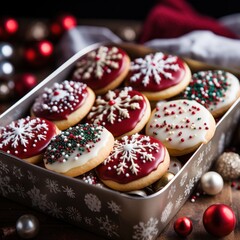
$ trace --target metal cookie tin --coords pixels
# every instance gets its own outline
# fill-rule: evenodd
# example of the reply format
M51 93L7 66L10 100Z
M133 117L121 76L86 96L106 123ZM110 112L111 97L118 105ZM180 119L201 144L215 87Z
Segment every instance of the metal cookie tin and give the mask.
M51 172L41 166L29 164L20 159L0 151L0 194L7 198L41 211L52 216L70 223L110 239L131 239L144 240L156 239L164 228L189 197L197 184L203 173L209 170L215 159L223 152L225 147L230 143L233 133L239 123L240 115L240 100L238 100L217 123L217 128L214 136L208 144L201 145L189 158L181 169L169 183L163 189L151 194L142 194L145 192L139 191L142 195L138 193L134 194L121 193L104 187L90 185L77 178L72 178ZM46 86L50 86L55 82L59 82L67 78L74 66L76 60L84 54L96 48L102 44L94 44L82 50L74 55L40 83L36 87L0 116L0 125L4 126L12 121L24 116L29 115L29 109L35 99L43 90ZM129 53L132 58L144 55L152 50L133 44L117 44ZM203 63L199 63L191 60L186 60L193 71L203 69L218 68L208 66Z

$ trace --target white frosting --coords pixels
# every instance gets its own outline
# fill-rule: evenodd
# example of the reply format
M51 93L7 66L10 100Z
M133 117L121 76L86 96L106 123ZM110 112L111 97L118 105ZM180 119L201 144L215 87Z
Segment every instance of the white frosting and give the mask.
M192 147L200 143L206 142L207 140L205 137L208 131L212 131L209 127L211 115L209 111L205 107L193 100L173 100L175 101L163 102L158 102L156 112L152 114L150 119L146 127L146 134L154 137L158 139L164 143L168 147L172 149L176 149L181 150Z
M64 156L59 159L53 163L49 164L45 164L47 169L62 173L66 172L73 168L82 166L90 160L95 157L98 156L100 150L101 150L106 147L109 140L111 133L108 131L104 127L100 137L100 141L93 143L94 145L88 153L88 151L84 151L81 156L76 156L80 153L77 149L72 153L71 154L67 161L64 161ZM48 151L50 151L49 148Z

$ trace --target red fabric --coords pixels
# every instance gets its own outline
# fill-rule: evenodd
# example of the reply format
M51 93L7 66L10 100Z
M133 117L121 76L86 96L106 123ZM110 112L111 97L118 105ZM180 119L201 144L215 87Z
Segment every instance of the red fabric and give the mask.
M141 44L149 40L159 38L174 38L179 37L185 34L195 30L208 30L218 35L224 36L230 38L238 38L236 34L229 29L219 23L216 19L200 14L194 9L184 0L162 0L155 6L152 9L149 13L144 23L140 34L139 41Z

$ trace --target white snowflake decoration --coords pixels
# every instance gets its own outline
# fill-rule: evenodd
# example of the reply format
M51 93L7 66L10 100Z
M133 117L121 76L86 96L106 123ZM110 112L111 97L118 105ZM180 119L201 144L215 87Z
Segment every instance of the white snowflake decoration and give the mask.
M48 188L51 193L56 193L60 192L59 186L57 182L54 180L48 179L48 177L45 181L46 183L46 187Z
M108 206L108 208L110 208L111 209L113 213L118 214L121 212L121 207L114 202L115 201L109 201L111 202L107 202Z
M119 237L119 234L117 233L119 228L119 226L115 224L111 221L107 215L104 216L106 217L102 217L96 218L97 220L100 225L100 229L104 231L107 235L108 237L112 237L114 236Z
M180 186L182 187L185 183L186 180L188 176L188 174L189 173L185 172L180 181Z
M101 202L98 197L94 194L89 193L85 195L84 199L85 203L90 210L94 212L100 212L101 208Z
M27 171L28 174L27 175L28 180L32 183L35 184L36 183L38 179L37 179L36 175L34 175L31 171Z
M38 207L42 210L44 210L48 209L47 205L48 203L47 199L47 195L46 194L42 194L39 189L34 186L33 189L29 190L27 193L30 198L32 201L32 206L34 207Z
M63 190L61 191L65 192L68 197L74 199L75 197L75 193L72 188L71 188L68 186L62 186L62 188Z
M179 195L176 200L175 207L175 209L178 209L182 203L183 199L183 196L181 195Z
M106 118L107 115L107 121L111 123L112 125L116 121L120 122L123 119L130 118L129 111L130 110L140 109L140 105L137 101L143 100L142 96L136 95L135 94L132 98L128 93L128 88L124 88L126 89L121 90L118 95L116 92L109 90L105 96L106 100L103 96L98 96L95 102L95 106L92 107L91 111L86 118L91 119L92 123L104 125L107 124L103 122L105 116Z
M102 46L96 50L89 53L88 53L86 58L82 58L76 63L77 68L74 74L76 77L80 77L83 79L89 79L92 75L97 78L99 79L103 76L104 72L111 73L113 69L118 69L119 67L119 62L123 57L123 56L116 47L109 48L105 46Z
M134 226L133 228L134 230L133 239L140 240L152 240L156 238L158 234L157 223L158 225L158 220L156 218L152 218L152 217L146 222L148 223L140 222L139 223L139 224Z
M163 211L161 217L161 222L163 223L167 221L172 211L173 205L173 203L171 202L169 202Z
M41 121L37 118L30 119L30 117L26 117L28 118L22 118L15 122L11 122L7 127L0 127L0 131L4 129L6 130L2 131L0 136L2 140L0 144L0 149L9 144L10 144L12 148L16 149L19 145L24 147L26 149L30 139L36 138L36 141L46 140L46 131L48 131L48 125L43 121ZM10 150L6 152L10 153Z
M195 177L191 178L193 179L189 179L189 181L185 186L184 194L185 196L189 195L193 187L194 187Z
M176 62L178 57L169 55L165 60L164 58L164 54L160 52L156 52L158 53L146 55L145 58L137 58L135 61L131 62L131 70L136 72L130 79L131 82L135 82L141 78L143 75L142 85L147 86L150 82L152 76L155 82L155 83L160 84L161 80L162 80L161 75L161 73L164 77L164 78L172 80L173 79L172 75L169 71L177 71L179 70L179 66Z
M66 213L69 219L70 218L72 220L77 221L75 222L80 222L82 219L82 217L80 213L77 208L73 207L74 206L70 206L66 208Z
M104 165L110 162L114 159L121 159L121 160L118 164L115 169L118 175L122 174L126 174L125 173L126 170L130 170L132 174L138 175L139 169L138 161L146 162L155 160L155 158L151 152L150 154L151 151L156 150L158 149L159 145L156 143L150 143L150 137L148 136L142 136L137 133L130 136L125 136L119 140L115 140L114 146L112 151L108 158L104 161ZM130 164L130 168L127 163L128 161ZM137 157L137 154L139 154L140 158ZM127 177L128 175L130 173L127 173Z
M176 185L171 185L170 190L169 190L167 198L170 199L171 199L176 191Z

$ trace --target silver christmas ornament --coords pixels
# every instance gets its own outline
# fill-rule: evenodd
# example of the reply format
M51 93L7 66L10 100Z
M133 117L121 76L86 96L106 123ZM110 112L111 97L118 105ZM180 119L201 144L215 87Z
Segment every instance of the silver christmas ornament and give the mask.
M224 180L232 180L236 179L240 177L240 157L238 153L232 152L223 152L218 158L215 163L214 170L220 174Z
M201 179L200 180L202 190L206 193L210 195L216 195L222 191L224 184L224 183L223 179L220 174L214 171L209 171L202 175Z
M39 230L39 220L34 216L30 214L27 214L23 215L17 220L16 225L16 230L19 236L23 238L28 239L35 237L38 234Z

